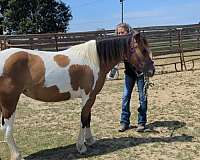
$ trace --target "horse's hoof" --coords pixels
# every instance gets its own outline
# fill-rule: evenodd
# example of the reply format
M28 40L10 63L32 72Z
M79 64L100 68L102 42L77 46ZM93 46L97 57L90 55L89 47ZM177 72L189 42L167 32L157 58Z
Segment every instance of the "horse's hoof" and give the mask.
M91 138L85 139L86 146L87 145L89 146L93 145L96 141L97 140L93 137L89 137Z
M22 154L16 154L11 156L11 160L24 160L24 158L20 155Z
M87 148L85 144L83 144L77 143L76 145L77 149L80 154L84 154L87 150Z

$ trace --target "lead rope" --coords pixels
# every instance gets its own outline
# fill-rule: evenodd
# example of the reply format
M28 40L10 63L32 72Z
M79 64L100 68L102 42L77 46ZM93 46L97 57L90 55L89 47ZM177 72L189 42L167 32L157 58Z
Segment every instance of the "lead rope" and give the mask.
M155 86L154 85L154 83L150 82L149 77L148 76L144 76L144 86L143 90L144 88L144 93L147 98L148 94L148 91L149 87Z

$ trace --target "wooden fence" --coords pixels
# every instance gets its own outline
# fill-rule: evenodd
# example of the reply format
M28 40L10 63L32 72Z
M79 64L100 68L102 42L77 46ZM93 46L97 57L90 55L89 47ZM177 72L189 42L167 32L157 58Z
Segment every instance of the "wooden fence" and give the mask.
M134 28L141 32L147 39L150 45L151 51L152 49L154 59L156 60L160 59L159 55L168 55L168 58L170 58L170 55L174 53L179 53L178 57L179 61L174 64L181 63L181 70L186 69L184 57L187 57L187 55L184 55L184 52L200 50L200 24L195 24L193 25L189 25L167 26L148 27L140 28ZM115 34L113 30L102 30L100 31L81 32L71 33L61 33L39 34L17 35L0 35L1 49L9 48L12 47L33 49L42 50L47 50L56 51L63 50L73 45L79 44L89 40L98 38L98 37L110 35ZM200 55L191 55L195 57L200 57ZM169 65L167 64L160 64L160 66L165 65Z
M110 31L96 31L86 32L66 33L57 33L41 34L37 34L17 35L2 35L0 36L1 46L5 48L9 48L13 47L31 49L45 50L58 51L63 50L73 45L79 44L90 40L95 39L100 36L106 35L110 33L111 34L112 34L112 30Z

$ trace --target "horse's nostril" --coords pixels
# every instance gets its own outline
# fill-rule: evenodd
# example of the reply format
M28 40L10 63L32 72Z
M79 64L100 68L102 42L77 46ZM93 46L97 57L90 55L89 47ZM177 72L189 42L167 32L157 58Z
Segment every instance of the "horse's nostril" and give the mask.
M156 70L149 70L147 74L148 74L149 77L152 77L154 75L155 71Z

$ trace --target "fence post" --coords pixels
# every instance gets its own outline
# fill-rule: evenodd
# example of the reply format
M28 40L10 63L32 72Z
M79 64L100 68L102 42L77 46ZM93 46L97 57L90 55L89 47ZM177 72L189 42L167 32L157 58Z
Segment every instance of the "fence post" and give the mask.
M56 34L55 35L55 43L56 51L60 50L58 48L58 38Z
M10 48L9 43L10 43L9 40L8 41L6 35L2 41L1 39L1 50L3 50L9 48Z
M33 46L33 37L30 37L29 40L30 49L34 49Z
M2 39L1 42L0 50L3 50L4 46L3 48L4 43L3 45L4 41Z
M198 32L197 41L197 49L199 49L200 47L200 29L198 27L197 32Z
M169 45L171 52L173 52L173 48L172 39L172 29L169 29L170 37L169 41Z
M182 37L182 28L177 28L178 34L178 48L180 55L181 69L182 72L183 70L183 65L185 68L185 70L187 70L184 58L183 50Z

